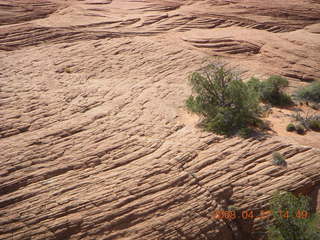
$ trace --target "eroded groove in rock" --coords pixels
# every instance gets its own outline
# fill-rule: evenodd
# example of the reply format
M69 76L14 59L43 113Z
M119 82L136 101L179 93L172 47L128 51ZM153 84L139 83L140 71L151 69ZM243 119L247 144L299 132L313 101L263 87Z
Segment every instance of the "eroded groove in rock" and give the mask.
M55 12L58 8L57 4L51 1L43 1L39 2L32 0L14 1L16 0L0 0L0 25L6 25L20 23L46 17Z

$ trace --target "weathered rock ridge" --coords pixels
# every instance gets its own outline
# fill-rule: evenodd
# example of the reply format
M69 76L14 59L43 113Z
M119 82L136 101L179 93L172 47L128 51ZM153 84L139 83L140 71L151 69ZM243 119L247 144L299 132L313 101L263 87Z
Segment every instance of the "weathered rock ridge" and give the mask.
M291 138L272 135L251 139L227 138L204 132L196 127L197 119L186 112L183 101L191 93L186 81L187 75L207 62L209 56L220 56L243 71L243 76L280 74L289 78L292 89L309 81L320 79L320 1L303 0L281 1L236 0L198 1L115 0L75 1L0 0L0 239L148 239L189 239L236 240L261 238L261 221L244 220L228 221L211 219L213 210L235 205L242 210L257 210L265 208L271 193L280 189L301 192L312 195L315 203L320 200L320 146L300 145ZM273 151L280 151L287 159L288 166L284 168L271 165Z

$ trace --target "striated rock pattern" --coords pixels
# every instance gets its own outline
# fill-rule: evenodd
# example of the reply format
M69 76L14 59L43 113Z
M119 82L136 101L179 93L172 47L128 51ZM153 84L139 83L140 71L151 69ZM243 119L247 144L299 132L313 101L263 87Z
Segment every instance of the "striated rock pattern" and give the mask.
M217 209L226 209L232 205L241 210L259 210L267 207L267 202L273 192L280 189L306 193L314 196L315 204L319 199L320 171L320 147L301 146L292 139L267 134L254 139L227 138L204 132L196 126L198 119L185 111L183 101L191 93L185 77L207 62L207 56L221 56L244 71L244 76L279 74L289 77L293 87L320 77L319 55L320 51L320 5L318 1L299 0L262 2L257 0L208 1L104 0L66 1L0 0L0 239L91 239L178 239L196 239L227 240L262 239L263 222L257 219L228 221L213 219L212 212ZM288 166L284 168L272 164L273 151L279 151L286 157Z

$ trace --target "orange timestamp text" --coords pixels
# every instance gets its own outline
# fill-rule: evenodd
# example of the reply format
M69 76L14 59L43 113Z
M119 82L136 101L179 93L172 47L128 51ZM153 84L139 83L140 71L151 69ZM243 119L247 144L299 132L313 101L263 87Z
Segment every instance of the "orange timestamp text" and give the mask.
M270 210L262 210L259 212L251 210L239 211L229 210L231 211L225 210L217 210L213 212L212 217L215 219L226 219L230 220L239 219L247 220L254 219L267 219L273 216L275 214ZM285 211L279 210L278 213L279 216L285 219L292 218L292 217L302 219L306 219L309 217L309 213L307 211L297 210L297 212L293 213L290 214L289 211Z

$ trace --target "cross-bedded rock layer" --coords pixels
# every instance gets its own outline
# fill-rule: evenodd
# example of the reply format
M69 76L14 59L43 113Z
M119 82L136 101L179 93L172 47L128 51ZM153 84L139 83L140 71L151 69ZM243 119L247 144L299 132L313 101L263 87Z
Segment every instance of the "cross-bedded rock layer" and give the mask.
M189 115L183 107L183 102L190 92L190 88L186 83L186 75L205 63L207 56L223 56L233 65L247 71L244 75L258 74L262 75L279 74L290 77L292 86L319 78L320 5L315 1L210 1L101 1L0 1L0 25L0 147L0 239L231 239L260 239L261 221L238 220L233 222L212 219L213 210L235 205L242 210L263 209L272 192L277 189L305 192L316 196L320 180L320 148L299 145L292 140L277 136L264 136L255 139L225 138L201 131L196 125L197 119ZM288 168L273 166L271 154L278 150L287 158Z

